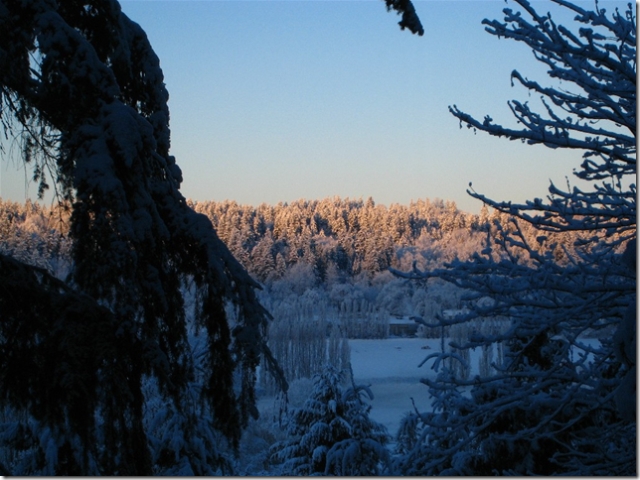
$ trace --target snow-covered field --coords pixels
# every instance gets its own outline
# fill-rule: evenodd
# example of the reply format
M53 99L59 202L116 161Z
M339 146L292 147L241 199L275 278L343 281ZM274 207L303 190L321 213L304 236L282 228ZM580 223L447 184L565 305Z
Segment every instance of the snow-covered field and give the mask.
M420 382L420 378L436 375L431 368L431 361L419 368L417 367L429 354L439 350L439 340L411 338L391 338L382 340L350 340L352 368L356 384L369 385L374 396L370 402L372 406L370 417L386 426L391 435L395 435L401 420L405 413L413 410L411 398L415 401L416 407L420 410L427 410L430 404L428 388Z
M386 426L391 435L395 435L401 420L405 413L413 410L412 397L419 411L429 411L431 404L428 388L419 380L426 377L434 378L436 373L432 368L434 360L430 360L420 367L417 366L429 355L441 351L440 339L410 338L392 338L383 339L349 339L353 372L356 385L369 385L375 399L369 401L372 407L370 417ZM470 351L471 376L478 374L479 369L480 349ZM263 398L259 403L259 408L273 407L273 398ZM599 341L593 339L589 339L584 342L595 347ZM311 382L307 381L306 387L311 389Z
M356 384L369 385L375 398L369 402L372 406L370 417L386 426L390 434L394 436L405 413L413 410L412 397L419 412L431 409L428 388L419 380L426 377L433 378L436 374L432 367L434 360L430 360L420 367L417 366L429 355L440 351L440 340L419 338L389 338L372 340L350 340L352 368ZM473 351L471 355L472 374L477 373L478 361Z
M395 434L402 418L406 412L413 410L411 398L415 401L416 407L420 410L427 410L430 406L428 388L419 381L426 376L436 376L431 367L434 362L430 361L419 368L418 366L429 354L440 351L440 339L406 338L375 339L375 340L353 339L349 340L353 373L356 385L369 385L375 399L368 402L372 405L370 417L386 426L391 436ZM259 408L263 413L274 408L274 397L264 397L258 401ZM298 381L292 396L299 396L311 387L310 381Z
M420 367L417 366L429 355L441 351L440 339L410 338L391 337L386 339L353 339L349 340L353 373L356 385L369 385L374 396L373 400L368 400L372 407L370 417L386 426L391 435L395 435L405 413L413 410L412 397L419 411L427 411L431 405L428 389L419 379L427 377L434 378L436 373L432 368L434 360L430 360ZM259 409L264 412L274 408L274 397L264 397L258 401ZM477 374L479 352L471 352L471 374ZM304 382L297 381L298 385L292 395L298 397L301 393L297 390L311 388L311 380Z

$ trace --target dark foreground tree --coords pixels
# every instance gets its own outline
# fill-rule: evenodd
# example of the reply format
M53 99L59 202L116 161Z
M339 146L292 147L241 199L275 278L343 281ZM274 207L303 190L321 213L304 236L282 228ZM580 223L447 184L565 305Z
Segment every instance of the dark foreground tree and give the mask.
M25 410L57 439L44 451L50 473L81 473L140 474L151 473L150 455L142 422L143 396L141 388L144 376L156 377L162 395L181 410L184 390L194 374L188 343L183 288L190 282L195 290L195 323L206 331L208 347L202 398L212 411L215 427L235 445L249 416L255 414L254 372L262 354L277 371L263 338L269 314L255 300L255 284L216 235L207 218L192 211L179 191L181 173L169 151L168 97L159 63L142 29L123 15L117 2L0 2L0 103L4 131L22 136L24 159L35 163L36 176L44 183L44 169L52 170L61 198L72 206L70 233L73 243L73 269L64 287L37 270L28 274L3 258L3 279L13 287L2 291L0 390L2 400L15 409ZM230 326L224 310L227 300L236 305L238 322ZM97 438L96 417L103 424L101 438ZM237 393L233 390L235 372L239 376Z
M141 475L153 473L152 462L168 463L167 471L183 471L170 465L185 458L188 441L163 460L152 455L143 417L146 391L157 391L168 407L165 424L178 425L184 438L206 419L212 424L200 432L211 447L211 427L235 446L250 415L255 415L255 371L262 355L284 389L287 385L263 338L269 316L256 299L254 282L218 238L208 219L189 208L179 189L183 176L170 152L168 98L159 61L140 26L125 17L116 0L75 1L0 0L0 120L5 136L20 139L24 161L31 164L41 193L47 188L48 172L60 200L70 206L73 267L66 282L60 282L41 270L0 256L0 406L20 421L3 422L0 440L23 452L13 459L21 465L20 473ZM206 349L196 360L189 342L187 314L183 291L194 293L194 328L205 331ZM388 4L404 15L402 27L421 30L410 0ZM220 458L203 453L199 457L214 464L207 467L190 465L194 473L210 473ZM230 302L235 310L234 320L227 317L225 308Z
M453 347L458 349L485 348L500 343L505 347L504 363L494 366L493 373L467 381L456 380L449 369L442 369L435 381L425 380L436 403L434 412L407 416L398 470L404 474L490 475L495 474L636 475L636 272L636 19L632 4L626 11L585 10L563 0L553 1L573 12L579 28L573 29L556 24L550 14L540 15L527 0L514 0L521 7L517 12L506 7L504 22L484 20L488 33L526 43L539 61L547 65L549 77L560 81L546 87L514 71L511 77L541 99L542 115L527 103L512 101L509 106L522 128L513 129L494 124L490 116L480 121L454 107L449 110L466 126L494 135L555 148L567 148L583 151L583 162L574 175L589 182L590 188L561 189L552 184L546 201L539 199L520 205L493 201L471 190L470 195L514 218L509 226L487 225L487 247L467 262L455 261L442 270L404 274L419 279L440 277L470 292L467 299L471 313L452 320L440 320L436 326L468 323L471 331L477 322L507 318L503 331L490 335L477 333ZM559 254L548 232L581 232L580 240ZM535 240L522 233L521 222L530 223L540 231ZM443 356L434 355L438 365Z

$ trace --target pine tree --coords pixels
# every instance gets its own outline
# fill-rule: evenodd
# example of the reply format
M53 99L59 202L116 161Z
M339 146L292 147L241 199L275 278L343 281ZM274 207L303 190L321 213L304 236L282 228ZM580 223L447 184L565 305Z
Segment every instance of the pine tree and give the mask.
M258 241L251 252L250 271L262 282L274 276L276 267L275 260L274 241L271 232L267 231L265 235Z

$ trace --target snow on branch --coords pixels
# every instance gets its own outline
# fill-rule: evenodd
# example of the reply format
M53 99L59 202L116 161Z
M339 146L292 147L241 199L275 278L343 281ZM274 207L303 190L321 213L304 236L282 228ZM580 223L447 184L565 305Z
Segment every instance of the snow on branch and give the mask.
M549 77L563 82L563 88L542 86L537 82L526 79L520 72L514 71L511 77L528 89L541 95L548 117L533 112L527 103L515 101L509 103L514 116L525 127L520 130L506 128L494 123L488 115L482 122L452 105L449 111L467 126L490 134L547 146L585 150L585 158L607 158L602 164L589 163L589 170L583 166L582 178L591 179L603 175L631 175L635 170L636 92L636 63L635 58L636 22L631 10L624 15L616 11L610 21L604 9L589 13L576 6L571 7L579 14L575 21L589 24L593 28L581 28L578 37L565 27L556 25L550 15L542 16L536 13L526 0L515 0L531 16L532 22L527 21L521 13L506 8L504 22L483 20L490 34L523 42L531 48L537 60L547 65ZM575 92L568 91L566 85L577 87ZM563 114L554 112L552 105L559 108ZM560 5L569 6L568 2L558 1Z
M167 401L183 396L193 371L187 338L185 302L180 287L190 281L196 287L196 321L208 334L207 374L201 398L213 409L215 427L237 446L241 431L255 411L255 371L263 355L282 388L287 384L264 340L270 316L256 298L255 289L259 287L219 238L207 217L193 211L179 190L182 174L169 150L170 141L168 96L160 63L142 28L125 16L116 0L100 2L49 2L44 0L23 3L0 1L0 117L5 128L14 121L37 139L39 131L25 127L41 127L41 132L53 132L55 140L48 152L55 182L62 187L63 198L72 204L70 235L72 242L73 265L69 279L74 289L109 309L115 319L122 364L129 367L128 395L118 397L121 403L107 403L101 413L106 423L121 426L109 432L128 438L112 438L112 463L104 462L102 473L150 474L150 455L140 421L143 407L142 376L153 375ZM235 305L239 317L232 323L225 311L227 301ZM132 421L119 421L125 411ZM116 375L120 362L108 373ZM68 341L75 342L70 331Z
M577 30L556 24L549 14L540 16L527 0L514 0L522 10L505 9L505 22L484 20L488 33L522 42L532 48L535 58L547 65L549 78L562 81L562 87L546 87L513 71L512 80L541 96L542 114L525 102L508 102L521 129L504 128L487 115L482 121L453 106L449 110L467 127L511 140L584 151L577 177L590 182L590 188L559 188L552 183L546 201L538 198L521 204L492 200L470 188L467 193L498 211L506 221L487 222L485 247L466 261L455 260L438 269L393 273L426 284L428 279L441 279L467 292L462 299L469 313L454 319L441 319L433 326L443 328L443 352L427 358L458 354L462 357L472 349L503 349L503 359L473 379L459 378L445 367L436 379L423 378L433 398L433 410L410 418L413 438L403 439L404 454L397 462L402 475L558 475L631 475L636 473L635 445L636 349L636 62L636 21L632 7L607 17L604 8L589 12L564 0L553 0L576 13ZM449 342L453 353L444 352L445 327L466 327L466 335ZM501 331L482 332L486 322L501 321Z

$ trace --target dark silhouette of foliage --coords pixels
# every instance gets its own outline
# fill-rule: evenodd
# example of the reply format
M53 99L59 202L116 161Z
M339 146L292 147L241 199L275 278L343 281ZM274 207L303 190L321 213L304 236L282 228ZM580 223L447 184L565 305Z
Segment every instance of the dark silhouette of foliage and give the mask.
M192 211L180 193L181 172L169 152L168 99L159 62L142 29L123 14L115 1L49 3L44 1L23 2L0 2L0 103L4 130L22 137L25 160L35 163L36 176L46 185L42 172L51 171L62 199L72 205L70 225L73 265L67 288L75 292L62 303L54 297L37 294L43 304L30 313L22 311L19 303L43 289L35 280L39 273L24 277L22 297L2 293L4 306L13 316L2 317L0 339L15 352L25 353L41 344L43 356L25 364L35 367L56 357L54 345L64 345L69 356L66 384L74 387L73 393L59 387L57 376L37 375L42 382L37 390L21 388L12 379L12 364L4 364L2 395L15 408L26 408L33 417L72 439L73 463L66 472L144 474L152 472L146 438L141 422L143 403L141 381L148 374L158 379L163 396L178 405L193 371L186 335L184 302L180 289L190 281L197 290L196 323L208 333L207 376L202 396L214 412L215 426L235 445L249 416L255 414L255 369L263 355L274 372L280 373L263 338L269 315L254 297L256 285L217 236L207 218ZM98 411L105 425L102 460L88 457L98 439L91 418ZM227 301L236 304L238 323L230 326L224 308ZM82 395L87 403L75 413L69 395ZM85 306L71 308L73 315L63 316L67 304L82 298ZM49 312L38 322L25 322L25 316L42 313ZM101 348L91 349L90 337L100 338ZM86 302L93 302L95 312L110 312L91 316ZM83 329L66 328L66 322L83 323ZM239 374L237 395L234 390L234 372ZM19 335L10 328L21 324ZM57 328L49 329L46 322L54 322ZM29 295L29 278L34 294Z
M203 384L198 405L205 405L214 427L235 447L250 416L256 416L255 375L261 356L284 390L287 384L264 339L269 315L255 297L257 285L219 238L207 217L192 210L179 190L183 175L170 152L168 96L159 62L142 28L125 16L116 0L48 2L0 0L0 122L6 135L19 139L25 163L32 165L40 196L52 183L60 202L70 208L71 267L64 284L36 266L0 256L3 286L0 297L4 317L0 320L0 396L7 406L28 416L34 431L49 434L46 452L40 450L31 473L144 475L152 472L152 461L143 422L144 380L152 378L172 411L195 417L185 398L195 377ZM187 333L187 315L183 293L188 287L194 290L196 328L206 331L206 352L196 371ZM403 15L401 26L419 33L419 22L410 0L388 4ZM230 303L235 309L234 319L228 318L225 308Z
M488 115L481 121L453 106L449 109L465 126L497 136L534 144L583 151L583 161L575 176L591 182L591 189L560 189L552 184L547 202L537 198L522 205L494 201L470 189L469 194L512 218L508 225L498 225L488 232L486 247L467 261L452 261L446 268L398 275L422 280L436 276L468 291L469 313L450 320L440 320L435 327L495 318L510 319L509 327L495 334L475 334L454 346L462 350L499 344L505 345L504 363L495 367L495 373L466 381L456 380L448 369L441 371L435 381L424 379L434 398L435 411L418 415L419 427L404 431L415 432L411 438L403 438L406 452L397 464L403 474L490 475L494 474L539 475L636 475L636 358L636 258L636 19L633 7L608 15L604 9L589 11L563 0L553 0L576 14L577 32L556 23L550 14L540 15L527 0L515 0L521 10L504 9L504 22L484 20L488 33L526 43L547 67L550 78L562 80L562 85L546 87L514 71L511 77L540 97L544 114L536 113L528 103L510 102L512 113L524 128L516 130L498 125ZM550 232L579 232L572 251L565 247L562 258L554 254ZM538 236L527 239L523 227L528 224L538 229Z
M408 28L412 34L417 34L421 36L424 34L424 30L419 18L411 1L412 0L385 0L386 5L388 10L393 9L403 16L399 24L402 30Z

